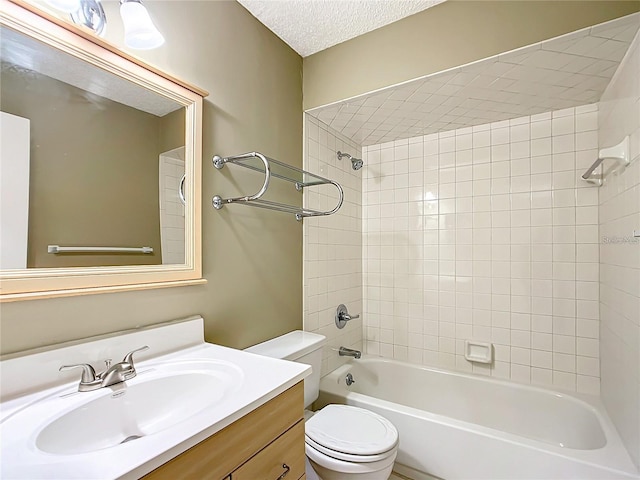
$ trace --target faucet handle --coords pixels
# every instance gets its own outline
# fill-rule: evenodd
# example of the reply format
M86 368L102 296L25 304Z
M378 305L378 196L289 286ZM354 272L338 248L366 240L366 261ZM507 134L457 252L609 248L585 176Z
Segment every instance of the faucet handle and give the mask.
M76 368L83 368L81 379L81 383L88 383L92 382L96 380L96 374L94 369L91 365L87 364L75 364L71 365L64 365L59 368L59 371L64 371Z
M149 346L143 346L141 347L136 349L126 354L123 360L123 363L128 363L132 365L133 365L133 355L138 352L144 351L149 349Z
M335 321L336 326L340 329L344 328L348 321L359 318L361 315L349 315L347 308L344 304L341 304L336 308Z
M112 359L110 358L105 360L104 359L105 367L104 371L95 374L96 379L102 379L103 377L109 370L112 365Z

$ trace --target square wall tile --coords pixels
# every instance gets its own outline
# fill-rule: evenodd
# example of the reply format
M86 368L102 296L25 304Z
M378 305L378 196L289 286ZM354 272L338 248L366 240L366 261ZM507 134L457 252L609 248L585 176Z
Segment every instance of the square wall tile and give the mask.
M375 169L382 173L381 181L368 182L362 198L364 211L381 216L382 222L363 221L362 245L365 252L381 252L384 262L363 261L363 307L365 331L364 342L371 352L386 352L394 358L464 371L476 371L463 355L464 340L492 341L496 349L496 362L481 373L522 382L544 384L561 388L594 390L599 377L593 363L598 361L597 332L599 323L597 278L598 246L598 191L584 188L578 182L577 147L591 148L599 111L592 106L491 123L376 146L370 151L383 152ZM373 293L388 288L389 334L384 336L377 331L380 301L367 293L370 286ZM413 198L406 175L422 179L414 184L417 196ZM411 240L414 230L423 233L417 243Z

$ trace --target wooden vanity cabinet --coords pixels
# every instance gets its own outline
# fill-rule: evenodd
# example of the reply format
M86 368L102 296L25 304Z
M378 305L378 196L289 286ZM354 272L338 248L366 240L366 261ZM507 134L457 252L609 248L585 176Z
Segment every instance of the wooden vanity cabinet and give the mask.
M303 413L304 394L303 383L299 383L240 419L144 476L144 480L288 480L297 480L305 478L304 426Z

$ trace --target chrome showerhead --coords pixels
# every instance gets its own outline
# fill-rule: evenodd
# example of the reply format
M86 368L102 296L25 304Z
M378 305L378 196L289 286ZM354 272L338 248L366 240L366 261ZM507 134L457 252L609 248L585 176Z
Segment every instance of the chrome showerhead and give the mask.
M342 157L346 157L351 161L353 170L358 170L363 167L363 163L362 159L355 158L350 155L351 154L343 153L337 150L337 156L340 161Z

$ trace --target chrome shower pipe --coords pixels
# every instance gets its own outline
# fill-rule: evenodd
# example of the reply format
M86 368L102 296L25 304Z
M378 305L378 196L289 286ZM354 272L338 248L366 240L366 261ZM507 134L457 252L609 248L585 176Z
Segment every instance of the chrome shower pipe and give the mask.
M351 161L353 170L358 170L363 167L363 163L362 159L355 158L351 155L347 153L344 153L340 151L337 151L337 156L339 160L342 160L342 157L346 157Z

